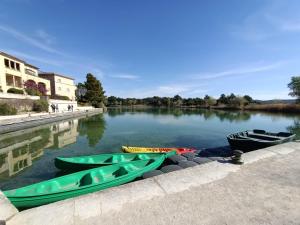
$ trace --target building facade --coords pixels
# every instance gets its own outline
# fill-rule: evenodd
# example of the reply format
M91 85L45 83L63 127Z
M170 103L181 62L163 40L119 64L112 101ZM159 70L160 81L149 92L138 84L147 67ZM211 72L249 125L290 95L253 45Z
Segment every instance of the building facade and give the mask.
M24 91L24 82L29 81L33 82L38 85L43 85L47 91L47 95L51 95L50 81L46 79L39 77L38 71L37 67L29 64L24 61L6 53L0 51L0 92L6 93L10 88L14 88L19 89Z
M75 93L76 87L74 83L74 79L70 77L58 74L51 72L40 72L39 75L39 77L49 80L51 88L51 97L56 98L54 97L61 96L67 96L70 100L75 101Z

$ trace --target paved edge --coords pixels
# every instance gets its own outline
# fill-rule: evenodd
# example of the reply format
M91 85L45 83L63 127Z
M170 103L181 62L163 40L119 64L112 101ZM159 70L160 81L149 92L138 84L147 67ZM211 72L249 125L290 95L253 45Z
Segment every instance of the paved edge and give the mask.
M108 213L112 211L120 211L125 203L133 203L142 200L149 200L157 197L184 191L190 188L225 178L229 173L238 171L243 165L235 165L222 161L215 161L197 166L161 175L143 180L130 183L116 187L66 200L31 209L26 210L18 213L8 220L7 224L11 225L18 224L45 224L57 224L62 225L67 224L71 224ZM276 156L288 154L300 149L300 143L293 142L283 144L243 154L244 164L250 164L260 160Z
M3 220L5 221L12 217L18 213L18 211L10 202L3 193L3 192L0 191L0 221Z
M73 118L88 115L93 115L101 113L103 113L103 109L93 109L95 110L84 111L74 112L70 112L63 114L55 115L51 114L48 118L43 117L35 118L33 120L20 122L12 124L0 125L0 134L3 134L12 132L20 130L34 127L46 124L48 124L56 122Z

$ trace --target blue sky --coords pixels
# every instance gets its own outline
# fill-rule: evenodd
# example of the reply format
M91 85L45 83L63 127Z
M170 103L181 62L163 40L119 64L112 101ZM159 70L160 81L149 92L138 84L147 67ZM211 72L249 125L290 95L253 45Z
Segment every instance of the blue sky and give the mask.
M257 99L289 98L287 85L291 76L300 74L299 62L300 58L300 1L294 0L223 0L185 0L109 0L105 1L53 0L0 0L0 50L20 57L46 71L52 71L74 77L78 83L84 81L86 73L90 72L97 76L102 82L107 94L123 97L170 96L178 94L184 97L202 97L207 94L217 97L222 93L229 94L233 92L240 95L249 94Z

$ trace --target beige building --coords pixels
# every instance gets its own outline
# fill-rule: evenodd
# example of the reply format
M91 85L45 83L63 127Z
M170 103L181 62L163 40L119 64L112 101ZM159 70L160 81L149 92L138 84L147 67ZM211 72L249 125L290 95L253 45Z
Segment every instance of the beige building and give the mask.
M6 93L10 88L14 88L19 89L24 91L24 82L29 80L33 81L37 84L44 85L47 90L47 95L51 95L50 82L49 80L39 77L38 72L38 68L34 66L29 64L22 60L6 53L0 51L0 91Z
M52 97L57 96L67 96L70 100L75 101L75 93L76 87L74 83L74 79L70 77L58 74L51 72L41 72L40 71L39 76L50 81L51 91L51 95Z

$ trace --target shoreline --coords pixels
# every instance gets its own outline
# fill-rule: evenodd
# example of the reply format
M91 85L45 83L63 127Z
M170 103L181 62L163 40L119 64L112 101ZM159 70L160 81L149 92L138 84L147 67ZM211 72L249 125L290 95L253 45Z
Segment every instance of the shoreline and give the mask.
M279 113L300 113L300 104L287 104L279 103L277 104L256 104L250 105L243 107L222 106L173 106L169 107L165 106L159 106L139 105L135 105L129 106L131 105L117 106L107 106L108 109L115 109L119 108L130 109L136 108L134 109L149 109L153 108L162 109L169 109L167 108L174 109L201 109L214 110L243 111L251 111Z
M33 115L25 117L16 118L16 116L12 116L12 118L6 118L2 120L0 120L0 134L3 134L34 127L60 121L83 116L88 116L103 113L103 109L102 108L98 108L98 109L70 112L60 113L50 114L50 113L38 115Z

